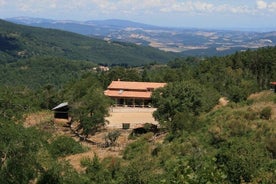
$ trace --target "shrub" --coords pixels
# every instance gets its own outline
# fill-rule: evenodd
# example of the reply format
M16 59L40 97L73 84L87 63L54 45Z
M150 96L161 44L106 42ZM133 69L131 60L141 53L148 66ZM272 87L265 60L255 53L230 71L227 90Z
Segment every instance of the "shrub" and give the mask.
M141 154L146 154L147 150L148 152L149 146L147 143L147 140L143 137L140 138L134 142L130 143L126 148L123 154L123 159L130 160L135 158L135 157L140 155Z
M105 139L106 145L109 146L114 146L116 141L120 135L121 134L119 130L115 130L110 132L104 137Z
M262 144L254 141L250 142L245 138L238 137L233 139L222 147L220 149L216 157L216 161L217 165L222 169L227 176L228 180L232 183L241 183L243 182L248 183L252 181L260 175L259 171L268 166L266 164L269 158L268 159L266 152L263 148Z
M70 137L64 136L60 136L53 140L53 141L50 145L50 146L49 150L52 155L56 157L63 156L67 155L80 153L84 151L84 150L81 145L72 138Z
M265 107L265 109L264 107L260 113L260 118L263 119L269 120L271 118L272 108L270 107Z
M250 120L250 121L254 120L258 118L258 113L253 110L253 109L249 107L247 110L247 112L244 112L244 117L246 120Z
M255 102L254 101L253 99L247 99L246 101L246 105L250 106L251 105Z
M276 139L276 135L274 135L269 137L268 137L266 141L266 146L267 150L271 153L273 158L275 159L276 157L276 143L275 145Z
M228 125L229 129L229 132L231 136L241 136L245 135L250 131L250 127L248 125L247 127L247 122L243 120L230 120Z

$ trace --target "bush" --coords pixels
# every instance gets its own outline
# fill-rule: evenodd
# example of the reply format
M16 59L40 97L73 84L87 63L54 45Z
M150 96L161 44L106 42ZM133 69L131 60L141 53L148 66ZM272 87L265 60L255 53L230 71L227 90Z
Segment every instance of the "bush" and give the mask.
M147 140L143 137L140 138L136 141L129 144L125 149L123 155L123 159L127 160L131 160L135 158L135 157L140 155L142 154L146 154L146 153L149 149L149 145L147 144Z
M238 137L233 139L222 147L220 149L216 157L217 166L221 168L227 176L229 181L232 183L242 183L243 180L246 183L252 182L254 179L259 177L259 171L267 167L266 162L267 164L268 158L266 152L263 148L263 145L254 141L250 142L245 138Z
M257 119L259 114L253 110L253 109L249 107L245 113L244 111L244 118L247 120L252 121L256 119Z
M262 110L260 113L260 118L263 119L269 120L271 118L272 108L270 107L266 107L263 109Z
M271 153L273 158L276 159L276 143L275 145L276 139L276 135L275 135L268 137L266 141L266 146L267 150Z
M114 146L116 141L120 135L121 134L119 130L115 130L110 132L104 137L106 145L107 146Z
M72 138L70 137L62 136L58 136L50 145L50 146L49 150L51 154L55 157L64 156L72 154L75 154L83 152L84 150L81 145Z

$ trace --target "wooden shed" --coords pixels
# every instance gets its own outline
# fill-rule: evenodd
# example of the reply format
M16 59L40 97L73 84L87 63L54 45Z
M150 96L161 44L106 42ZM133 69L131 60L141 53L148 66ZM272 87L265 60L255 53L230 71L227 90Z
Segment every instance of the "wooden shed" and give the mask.
M67 121L69 117L68 113L69 109L68 102L64 102L60 104L53 108L52 111L54 111L54 118L57 119L67 119Z
M271 91L272 89L276 94L276 82L270 82L271 87Z

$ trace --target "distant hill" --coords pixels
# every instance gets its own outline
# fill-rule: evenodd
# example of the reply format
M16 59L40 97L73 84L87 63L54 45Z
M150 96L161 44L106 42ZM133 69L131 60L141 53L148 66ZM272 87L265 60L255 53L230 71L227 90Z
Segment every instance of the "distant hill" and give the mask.
M95 63L112 64L140 65L153 62L158 62L163 63L175 58L177 55L172 53L161 51L151 47L139 46L135 44L109 41L105 41L69 32L57 30L33 27L11 23L6 21L0 20L0 63L12 62L22 58L30 58L34 56L48 56L63 57L69 59L90 61Z
M87 21L55 20L34 18L22 17L6 19L9 21L27 25L48 28L52 28L69 31L93 37L97 37L105 40L114 41L120 41L134 43L138 45L151 46L166 51L178 52L185 56L201 56L224 55L233 53L238 51L276 45L276 31L272 32L239 31L224 30L206 29L178 28L159 27L123 20L95 20Z

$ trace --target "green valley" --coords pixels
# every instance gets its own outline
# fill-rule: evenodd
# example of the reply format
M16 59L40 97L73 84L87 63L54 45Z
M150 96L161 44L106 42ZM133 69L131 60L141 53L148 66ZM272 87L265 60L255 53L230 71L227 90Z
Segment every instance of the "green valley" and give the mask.
M154 62L163 63L176 57L176 54L161 51L155 48L138 46L134 44L118 42L109 42L80 35L68 32L50 29L45 29L19 25L0 20L0 59L1 63L8 62L13 62L23 58L29 58L35 56L48 56L61 57L72 60L83 60L96 63L109 64L140 65Z

